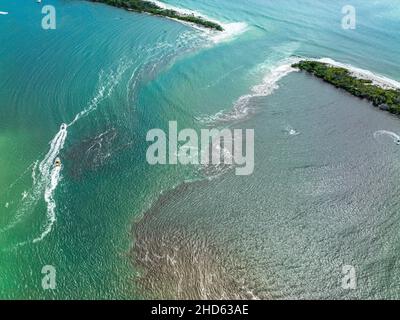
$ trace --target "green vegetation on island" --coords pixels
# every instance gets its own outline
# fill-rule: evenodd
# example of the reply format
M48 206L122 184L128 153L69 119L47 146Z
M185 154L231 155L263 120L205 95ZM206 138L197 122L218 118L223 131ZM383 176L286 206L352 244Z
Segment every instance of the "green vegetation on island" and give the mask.
M129 11L133 11L141 13L143 12L148 13L154 15L166 17L183 21L196 24L210 29L214 29L220 31L225 31L219 24L207 20L202 17L191 14L183 14L171 9L165 9L152 2L148 1L140 0L90 0L94 2L98 2L117 7L125 9Z
M291 66L293 67L308 72L321 79L337 87L345 90L355 96L372 102L374 106L379 107L380 109L388 111L394 114L400 114L400 90L388 88L386 89L374 84L371 80L359 79L352 75L349 70L324 63L315 61L302 61Z

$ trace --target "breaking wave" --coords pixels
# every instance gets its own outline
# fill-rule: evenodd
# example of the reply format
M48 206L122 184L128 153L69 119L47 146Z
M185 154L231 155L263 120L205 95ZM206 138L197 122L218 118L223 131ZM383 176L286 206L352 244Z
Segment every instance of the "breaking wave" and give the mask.
M197 120L208 125L221 124L231 122L240 121L245 119L256 111L254 107L250 104L253 98L271 95L275 90L279 88L278 82L283 78L293 72L297 72L297 69L292 68L292 65L302 60L309 60L321 62L331 65L348 69L352 74L354 76L361 79L371 80L373 84L380 86L384 88L400 89L400 82L397 81L371 71L362 69L351 65L338 62L330 58L311 58L295 56L283 60L269 68L262 82L252 88L250 93L242 96L237 100L231 110L224 110L220 111L214 115L209 115L198 117Z
M330 58L323 58L319 59L308 59L313 60L320 62L326 63L330 65L348 69L352 74L354 76L361 79L370 80L376 85L386 88L400 89L400 82L395 80L371 71L352 66L353 65L338 62Z
M168 9L173 10L183 15L194 15L203 18L207 20L218 24L222 26L224 30L223 32L211 30L207 28L202 27L196 24L179 20L175 20L181 23L187 24L196 29L204 32L214 44L225 42L232 40L241 34L247 31L248 27L248 23L242 22L224 23L220 21L211 18L203 14L193 10L181 8L164 3L160 1L154 0L149 1L153 3L164 9Z
M242 120L246 118L255 111L250 102L252 98L271 95L275 90L279 88L278 82L283 78L289 74L298 70L292 68L292 64L298 62L300 58L290 58L282 61L275 66L269 68L269 70L264 78L262 83L254 86L251 90L252 93L241 96L236 102L231 110L227 111L221 111L212 116L204 116L197 119L201 122L207 124L223 123Z

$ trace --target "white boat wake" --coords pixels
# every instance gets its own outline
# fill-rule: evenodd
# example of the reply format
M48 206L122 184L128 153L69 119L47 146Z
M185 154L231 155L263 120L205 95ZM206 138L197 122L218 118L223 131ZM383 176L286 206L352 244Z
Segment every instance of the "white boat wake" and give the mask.
M374 134L374 138L377 139L382 136L385 136L393 139L393 142L397 144L398 145L400 145L400 136L395 133L391 131L383 130L379 130L381 131L376 131Z
M70 124L62 124L59 131L50 142L50 146L49 150L42 160L34 162L27 170L32 168L32 187L30 191L25 194L13 220L8 226L0 230L2 232L9 230L16 226L26 214L33 211L40 199L44 199L47 207L46 221L42 228L40 235L33 239L33 244L42 241L52 230L53 226L56 221L56 202L54 198L55 193L61 179L62 166L58 166L54 165L65 145L68 134L68 129L80 120L96 110L100 103L110 96L121 79L122 76L133 63L122 61L115 72L113 71L106 75L103 71L100 72L99 79L99 84L96 94L88 104L86 108L77 114L74 119ZM17 245L18 247L29 242L25 242Z
M55 208L56 210L56 203L54 199L54 193L60 181L61 166L54 166L54 163L61 150L63 149L68 133L66 125L62 125L59 131L50 144L50 149L48 153L39 165L40 180L36 180L33 189L36 194L42 191L44 186L44 199L47 205L47 221L41 234L41 235L33 240L34 243L38 242L44 239L51 231L56 219Z
M286 126L284 131L287 135L292 136L297 136L301 134L301 133L289 125L287 126Z
M40 180L37 181L33 188L35 195L42 193L44 187L44 199L47 205L47 221L40 236L34 239L33 244L42 240L51 232L53 226L56 221L56 203L54 199L54 194L59 183L61 175L62 166L54 166L54 162L59 155L64 146L68 133L67 129L72 126L78 121L97 109L98 105L104 100L110 96L126 70L130 67L131 63L121 63L116 72L112 72L106 76L101 71L99 79L100 84L97 93L93 98L85 109L76 115L73 121L69 124L63 124L59 131L50 143L50 150L39 165L39 172Z
M39 164L37 161L33 164L32 175L33 184L30 192L24 192L22 199L22 205L18 210L13 222L5 228L1 230L3 232L9 230L14 227L27 212L32 210L36 205L42 194L44 193L44 198L47 205L47 212L48 222L46 227L47 233L50 232L52 225L55 220L55 203L53 198L53 194L58 184L61 167L55 167L53 169L55 159L63 148L67 135L67 127L64 125L50 143L50 149L43 159Z

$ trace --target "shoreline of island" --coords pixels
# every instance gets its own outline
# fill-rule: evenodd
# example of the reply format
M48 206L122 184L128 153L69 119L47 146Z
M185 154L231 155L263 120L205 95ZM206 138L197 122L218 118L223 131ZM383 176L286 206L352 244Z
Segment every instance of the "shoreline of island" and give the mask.
M183 22L195 24L202 27L218 31L224 31L224 28L219 24L215 22L208 20L202 16L191 14L181 13L173 9L163 8L155 3L151 1L139 0L91 0L89 1L101 3L112 6L125 9L125 10L130 11L141 13L147 13L155 16L159 16L172 19L178 20Z
M376 84L370 79L363 79L353 75L351 71L343 67L335 66L328 63L311 60L302 60L302 61L292 64L292 67L299 70L307 72L336 87L344 90L356 97L367 100L380 109L386 111L390 112L393 114L400 115L400 88L386 87Z

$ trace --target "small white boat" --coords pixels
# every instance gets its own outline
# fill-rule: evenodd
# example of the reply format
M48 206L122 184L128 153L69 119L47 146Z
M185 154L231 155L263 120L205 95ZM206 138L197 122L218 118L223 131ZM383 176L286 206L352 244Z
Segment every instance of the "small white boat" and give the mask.
M60 130L66 130L67 128L67 124L63 123L65 124L63 124L60 126Z
M41 3L41 0L36 0L37 3Z
M6 12L0 11L0 15L8 15L8 12Z
M54 166L57 167L61 167L62 163L61 164L61 159L57 157L55 160Z

